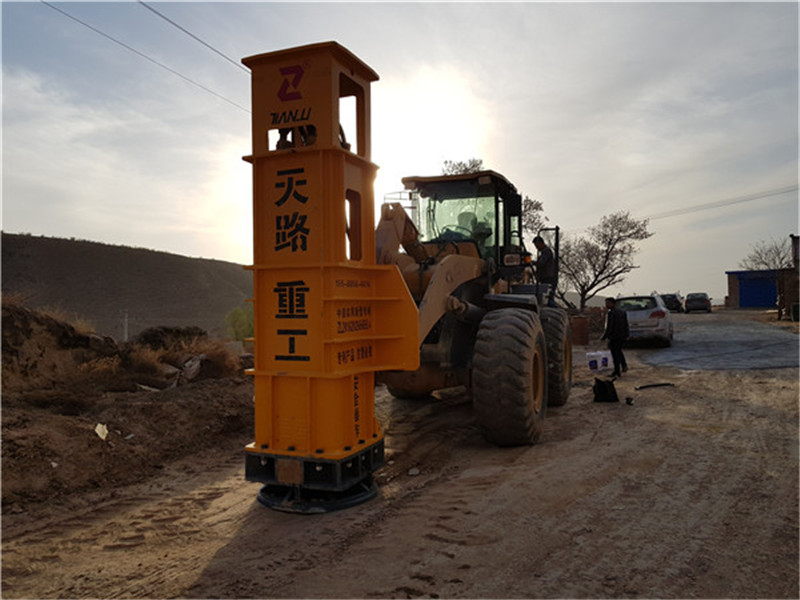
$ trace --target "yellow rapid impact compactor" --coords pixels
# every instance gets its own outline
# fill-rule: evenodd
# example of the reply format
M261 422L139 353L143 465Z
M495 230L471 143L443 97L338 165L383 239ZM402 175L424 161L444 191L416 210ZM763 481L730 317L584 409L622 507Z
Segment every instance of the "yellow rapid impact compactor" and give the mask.
M384 436L374 410L374 372L419 367L417 308L396 265L376 265L373 183L378 167L370 162L370 84L379 78L375 72L342 46L330 41L251 57L242 61L252 72L252 155L244 158L253 165L254 285L255 343L255 439L246 449L246 479L264 483L258 497L263 505L290 512L325 512L357 504L377 495L371 474L384 463ZM342 127L342 111L354 109L355 134L349 142Z
M253 146L254 200L255 404L255 441L246 448L246 479L264 483L258 497L263 504L282 511L313 513L348 507L376 496L372 473L384 463L383 433L375 416L374 387L378 379L397 397L426 396L438 389L463 384L471 394L477 422L487 442L502 446L533 444L540 438L547 407L564 405L572 386L572 340L568 313L554 302L558 265L558 227L540 231L542 235L554 234L555 276L539 282L523 239L521 194L503 175L493 171L403 179L408 213L402 203L384 203L377 230L374 226L373 184L377 168L370 160L370 83L379 79L375 72L339 44L328 42L250 57L242 61L252 70ZM343 112L354 108L355 135L349 142L342 126Z

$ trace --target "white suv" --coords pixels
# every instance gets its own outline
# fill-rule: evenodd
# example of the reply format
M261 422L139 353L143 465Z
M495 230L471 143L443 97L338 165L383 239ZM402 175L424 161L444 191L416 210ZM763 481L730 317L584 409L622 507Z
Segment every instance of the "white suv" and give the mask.
M630 331L629 340L636 340L651 339L662 343L666 346L671 346L673 338L673 324L670 313L663 300L657 293L652 295L622 297L616 299L616 307L626 312Z

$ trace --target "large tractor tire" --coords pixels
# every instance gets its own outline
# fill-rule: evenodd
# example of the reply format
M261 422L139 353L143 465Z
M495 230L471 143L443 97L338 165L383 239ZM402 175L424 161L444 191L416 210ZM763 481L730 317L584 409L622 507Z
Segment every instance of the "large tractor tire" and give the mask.
M572 339L570 322L567 313L563 309L547 307L542 307L541 312L541 320L546 342L548 363L547 367L548 385L548 406L563 406L567 402L572 386Z
M473 404L477 420L487 441L500 446L510 446L534 444L541 436L547 404L547 350L544 335L538 314L525 309L509 308L489 312L480 323L473 354L472 389Z

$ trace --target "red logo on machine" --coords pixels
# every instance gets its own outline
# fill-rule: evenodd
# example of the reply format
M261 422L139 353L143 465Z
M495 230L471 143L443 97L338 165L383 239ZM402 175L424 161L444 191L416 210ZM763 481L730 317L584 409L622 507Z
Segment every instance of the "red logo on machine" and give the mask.
M299 65L281 68L280 73L285 77L278 93L278 97L282 101L298 100L302 98L302 93L298 90L299 85L304 73L303 68Z

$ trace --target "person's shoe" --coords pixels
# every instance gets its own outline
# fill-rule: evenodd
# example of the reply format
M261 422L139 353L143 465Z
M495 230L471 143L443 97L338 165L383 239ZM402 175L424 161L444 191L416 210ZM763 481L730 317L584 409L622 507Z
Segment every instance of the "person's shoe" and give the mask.
M627 372L628 370L628 369L627 365L625 365L621 367L622 372Z
M618 378L622 376L621 375L619 372L613 372L612 375L612 377Z

